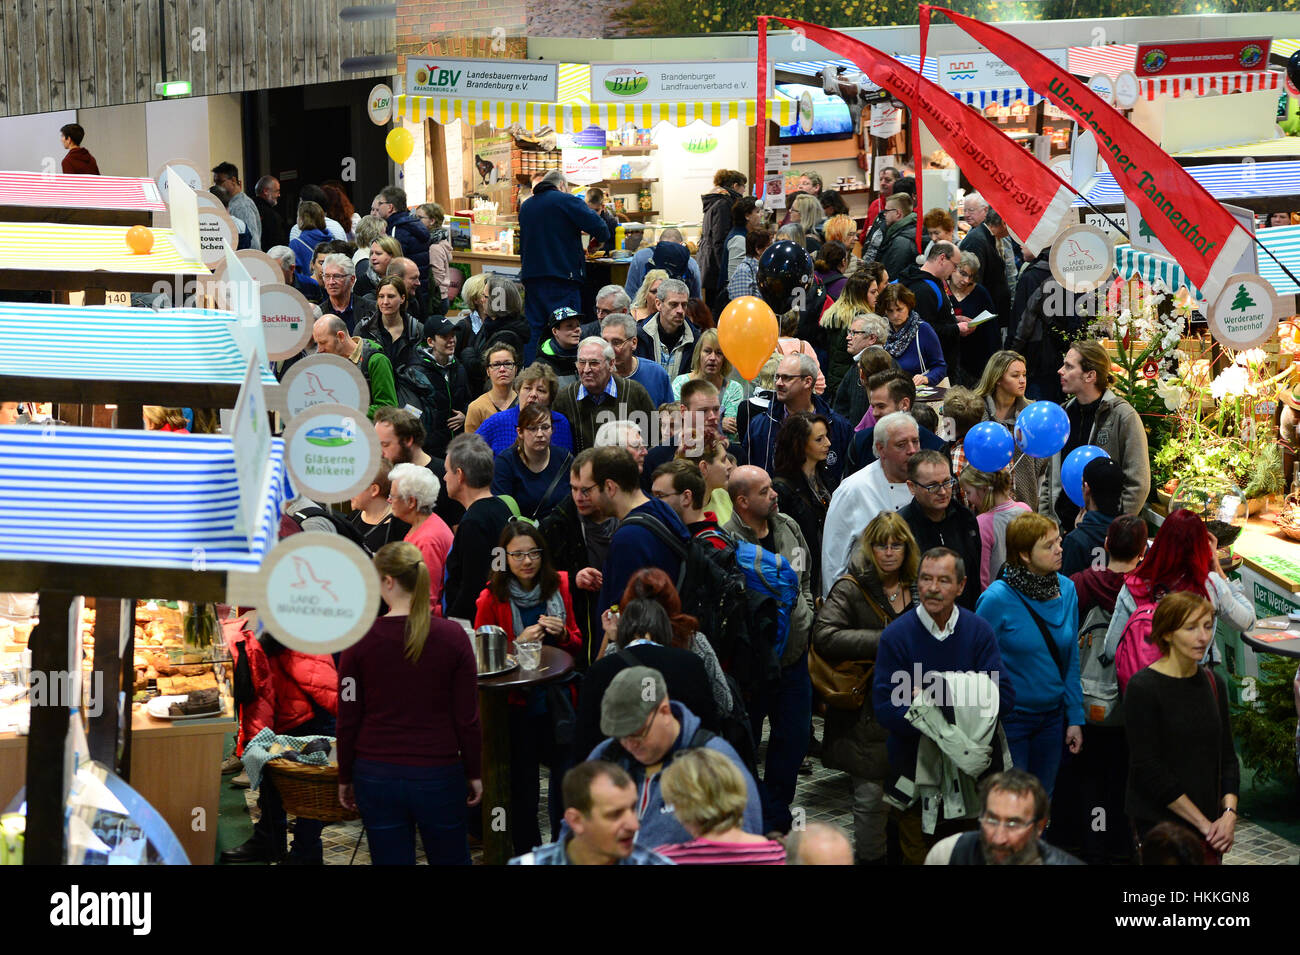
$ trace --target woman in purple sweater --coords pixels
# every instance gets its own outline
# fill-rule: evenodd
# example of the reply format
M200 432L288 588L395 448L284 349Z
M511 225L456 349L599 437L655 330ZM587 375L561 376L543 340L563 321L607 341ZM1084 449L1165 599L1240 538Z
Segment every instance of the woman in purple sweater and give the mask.
M419 550L407 542L385 544L374 557L382 597L389 609L359 642L343 652L339 666L339 711L337 721L340 804L361 813L374 865L414 865L417 826L430 865L469 864L465 806L478 805L482 797L481 764L482 741L477 706L477 668L471 645L462 626L430 615L429 573Z

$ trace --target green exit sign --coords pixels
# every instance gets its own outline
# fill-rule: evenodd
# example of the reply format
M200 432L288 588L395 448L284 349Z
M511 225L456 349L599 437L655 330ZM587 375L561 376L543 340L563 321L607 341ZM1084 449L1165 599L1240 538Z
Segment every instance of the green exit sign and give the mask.
M159 96L166 97L187 96L191 94L192 86L191 82L178 80L161 82L155 85L155 94Z

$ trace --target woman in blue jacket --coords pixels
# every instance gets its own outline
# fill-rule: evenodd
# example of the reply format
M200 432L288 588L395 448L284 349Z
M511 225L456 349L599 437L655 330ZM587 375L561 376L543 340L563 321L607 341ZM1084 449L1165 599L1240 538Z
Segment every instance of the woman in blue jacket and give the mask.
M1063 738L1071 753L1080 752L1084 717L1078 658L1078 604L1073 582L1059 573L1062 549L1057 525L1047 517L1028 512L1013 519L1006 528L1006 561L997 578L978 599L975 611L993 627L1003 661L1002 679L1010 679L1015 693L1014 709L1001 717L1014 765L1035 774L1051 796L1063 753Z
M292 239L290 245L295 257L296 276L303 284L315 289L321 288L312 275L311 268L315 249L317 245L331 238L325 228L325 217L321 205L311 201L304 201L299 204L297 222L300 231L299 235Z
M890 284L882 290L877 299L877 312L886 317L890 326L890 333L884 347L918 386L939 384L949 375L941 344L934 329L915 312L915 297L910 289L900 284Z

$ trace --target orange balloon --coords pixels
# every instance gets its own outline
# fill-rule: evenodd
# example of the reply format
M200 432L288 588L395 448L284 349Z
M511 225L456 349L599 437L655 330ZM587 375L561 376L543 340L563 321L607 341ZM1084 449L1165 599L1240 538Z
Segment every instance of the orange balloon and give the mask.
M151 230L141 225L133 225L126 231L126 243L135 254L148 254L152 249L154 242L154 237Z
M759 297L744 296L732 300L726 305L718 322L719 343L725 356L746 380L753 380L776 349L779 335L779 325L771 307Z

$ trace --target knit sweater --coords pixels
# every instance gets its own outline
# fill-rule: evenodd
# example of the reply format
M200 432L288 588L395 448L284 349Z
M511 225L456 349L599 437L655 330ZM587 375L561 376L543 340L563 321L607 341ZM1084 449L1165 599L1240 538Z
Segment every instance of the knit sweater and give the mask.
M1068 726L1083 725L1084 717L1078 658L1078 609L1074 585L1067 577L1057 574L1061 595L1050 601L1031 600L1012 589L1004 579L995 580L979 598L976 613L991 625L998 643L1005 676L1015 688L1017 713L1040 713L1052 711L1064 701ZM1041 631L1028 610L1027 605L1043 619L1065 665L1064 677L1045 645Z
M980 584L982 589L986 589L996 577L1006 560L1006 528L1013 519L1021 514L1033 510L1029 505L1016 501L1009 501L977 516L981 540Z
M872 691L872 703L877 719L890 733L887 745L891 767L896 772L910 776L915 769L920 733L905 716L911 705L912 688L927 689L927 674L948 671L971 671L986 672L997 679L1000 715L1010 713L1016 702L1016 694L1011 681L1003 676L1004 669L997 641L989 624L978 616L955 606L952 612L958 614L954 632L941 641L935 638L921 622L915 609L907 611L883 630L878 648Z

